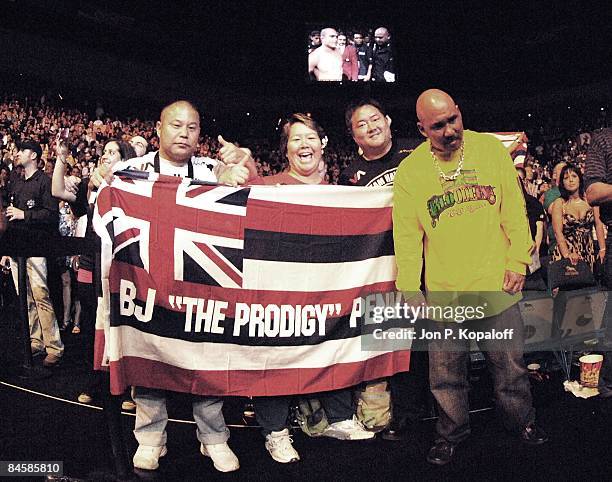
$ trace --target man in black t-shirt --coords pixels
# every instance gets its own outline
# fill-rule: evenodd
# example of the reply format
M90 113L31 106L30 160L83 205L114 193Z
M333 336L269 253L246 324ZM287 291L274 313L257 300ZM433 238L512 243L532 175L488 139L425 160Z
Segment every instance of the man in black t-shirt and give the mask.
M371 62L372 66L371 73L371 80L375 82L395 82L395 71L392 47L390 34L387 28L383 27L378 27L375 32L375 41L371 51Z
M37 167L42 154L41 144L32 140L26 140L20 144L15 161L15 166L22 166L25 175L11 183L9 189L9 205L5 210L8 221L8 229L23 229L23 236L27 236L29 229L51 234L58 231L59 219L58 201L51 196L51 180ZM64 346L60 337L59 328L50 298L47 282L47 263L45 257L31 257L26 259L26 283L31 350L33 355L46 355L43 361L45 368L54 366L63 358ZM15 286L18 287L17 262L11 258L10 262ZM5 267L9 257L3 257L0 263Z
M383 186L392 185L396 170L400 163L412 151L407 146L393 141L390 128L392 120L386 113L382 105L374 99L367 99L350 105L345 112L345 123L349 132L359 148L359 158L348 166L340 175L339 184L343 185L366 186Z
M349 165L340 175L339 184L358 186L392 186L399 163L413 150L408 145L393 141L390 125L392 121L381 104L374 99L366 99L350 105L345 112L345 123L353 139L359 147L360 157ZM391 423L382 433L382 437L387 440L400 440L406 437L410 425L418 421L423 414L428 384L428 353L415 339L412 346L410 372L400 372L392 376L389 381L393 411Z
M364 36L362 32L355 32L353 36L354 46L357 52L359 69L358 67L358 80L364 81L366 82L370 80L371 74L371 54L370 50L364 41Z

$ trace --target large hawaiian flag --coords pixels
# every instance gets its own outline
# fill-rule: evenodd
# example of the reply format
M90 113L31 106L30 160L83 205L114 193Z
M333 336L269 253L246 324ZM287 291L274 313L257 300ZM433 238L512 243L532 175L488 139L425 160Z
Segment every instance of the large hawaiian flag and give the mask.
M96 363L110 369L112 393L120 393L130 385L151 387L204 395L262 396L307 393L339 389L409 369L410 343L377 346L375 350L363 340L372 336L372 322L366 313L381 305L392 304L396 274L391 221L392 189L333 186L256 186L241 188L195 184L186 179L149 173L136 178L120 176L99 192L93 224L102 241L102 266L104 301L99 305L96 344Z

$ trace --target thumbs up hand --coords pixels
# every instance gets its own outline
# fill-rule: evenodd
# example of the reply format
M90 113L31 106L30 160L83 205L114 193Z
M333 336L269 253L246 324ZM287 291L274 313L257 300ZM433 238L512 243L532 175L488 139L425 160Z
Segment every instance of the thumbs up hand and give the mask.
M218 141L221 145L218 156L220 161L226 165L228 170L234 165L243 167L235 170L242 173L244 169L247 173L246 178L238 184L244 184L249 179L257 177L257 170L250 150L246 148L240 148L236 145L224 139L222 135L218 135ZM243 177L241 174L237 179ZM221 183L221 177L218 177Z
M223 169L217 172L218 182L224 184L235 187L246 183L249 178L249 170L245 165L247 161L244 157L237 163L223 166Z
M224 139L223 136L219 135L218 140L222 147L219 151L219 158L223 163L228 164L235 164L248 157L250 157L251 152L247 149L240 148L234 144Z

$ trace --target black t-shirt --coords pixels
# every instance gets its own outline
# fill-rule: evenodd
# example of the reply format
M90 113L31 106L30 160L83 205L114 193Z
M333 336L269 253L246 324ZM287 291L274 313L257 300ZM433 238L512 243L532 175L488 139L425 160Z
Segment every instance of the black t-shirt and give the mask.
M46 174L38 169L31 177L27 179L19 177L9 185L9 202L15 207L24 211L24 220L12 221L9 223L9 227L18 225L23 228L43 230L50 233L58 232L59 228L59 207L58 200L52 197L51 192L51 180Z
M368 161L361 156L344 170L341 174L339 179L338 184L342 185L357 186L392 186L397 169L402 161L413 151L417 144L412 145L407 142L400 142L394 141L390 150L385 156L375 160ZM421 285L420 289L424 292L424 286L425 266L423 257L423 264L421 274Z
M393 185L393 181L398 167L402 160L408 156L415 146L410 146L406 143L393 141L393 144L389 152L384 156L378 159L368 161L361 156L353 162L341 173L338 184L342 185L363 186L382 186Z
M530 195L526 194L525 197L526 206L529 223L532 239L535 239L536 231L537 230L536 223L539 221L545 222L546 218L546 215L543 207L537 199Z
M358 75L366 76L371 59L369 50L365 44L363 44L358 47L355 45L357 52L359 64L359 68Z
M542 205L536 198L528 194L524 193L525 200L528 219L531 235L532 239L535 240L537 229L536 223L540 221L544 223L546 222L546 214ZM545 242L543 239L540 249L540 254L546 254Z
M393 73L395 73L393 62L393 53L390 44L381 47L377 45L373 47L371 56L372 70L372 80L376 82L385 82L384 73L386 71Z

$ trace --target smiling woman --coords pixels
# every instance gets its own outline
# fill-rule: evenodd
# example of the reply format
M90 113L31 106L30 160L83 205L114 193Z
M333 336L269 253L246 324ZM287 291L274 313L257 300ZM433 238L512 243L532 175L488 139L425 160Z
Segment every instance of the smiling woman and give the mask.
M280 142L280 152L286 156L289 162L289 169L274 176L260 177L250 183L254 184L266 184L270 185L283 184L325 184L325 163L323 159L323 152L328 140L319 124L306 114L296 113L291 115L282 128Z

